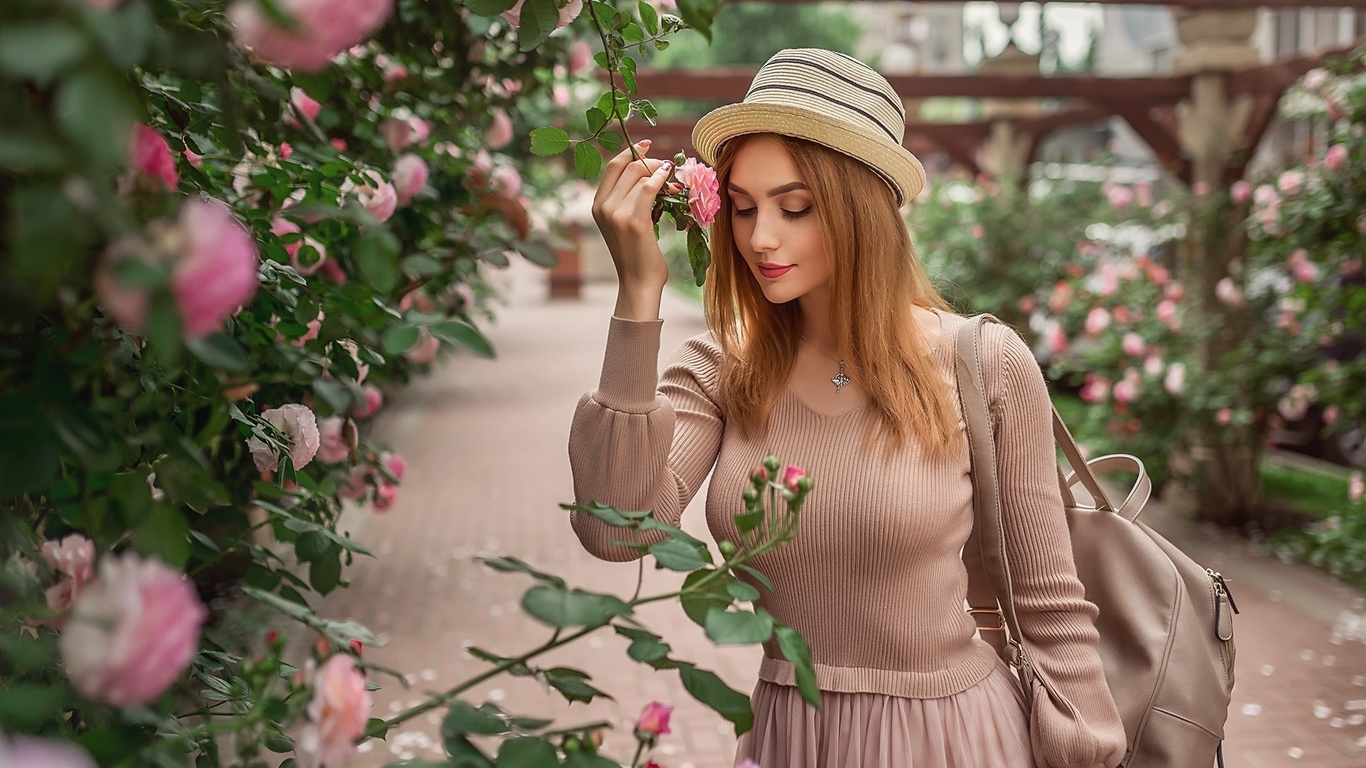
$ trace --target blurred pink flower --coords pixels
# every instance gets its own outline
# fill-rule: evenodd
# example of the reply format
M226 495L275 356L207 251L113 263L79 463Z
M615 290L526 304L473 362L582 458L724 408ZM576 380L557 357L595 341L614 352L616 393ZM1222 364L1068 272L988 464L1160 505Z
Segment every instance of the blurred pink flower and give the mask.
M1129 187L1121 185L1111 185L1106 188L1105 192L1107 200L1112 207L1118 210L1123 210L1129 207L1133 203L1134 197L1132 190Z
M1279 208L1276 204L1261 209L1257 213L1256 218L1264 230L1269 234L1276 235L1280 234L1279 217Z
M1133 319L1132 313L1128 306L1122 304L1115 307L1112 313L1112 318L1114 322L1123 325L1128 325Z
M346 436L346 421L337 415L321 419L317 423L319 434L319 445L316 457L319 461L327 463L340 463L347 460L352 447Z
M303 468L317 455L320 445L320 435L315 414L307 406L299 404L287 404L261 412L261 417L273 425L290 440L289 454L295 470ZM279 459L269 445L259 437L253 436L246 441L257 469L263 472L278 470Z
M321 108L321 104L312 98L305 92L301 88L293 87L290 92L290 98L291 106L300 113L307 117L311 121L315 121L320 113ZM297 122L290 113L289 119Z
M1136 201L1139 206L1145 208L1151 207L1153 203L1153 185L1151 181L1142 180L1135 183L1133 187Z
M1151 352L1145 357L1143 369L1144 373L1149 376L1156 376L1163 372L1165 366L1165 362L1160 354L1156 352Z
M1206 181L1200 180L1202 181L1197 181L1193 184L1192 189L1194 195L1201 197L1208 195L1210 191L1210 184Z
M1354 471L1349 478L1349 500L1353 503L1357 503L1361 501L1366 494L1366 484L1360 471Z
M1324 165L1329 171L1336 172L1342 169L1347 163L1349 153L1347 147L1341 144L1336 144L1329 148L1324 157Z
M1087 403L1101 403L1108 398L1110 391L1110 382L1107 378L1091 373L1085 375L1084 383L1078 395Z
M66 672L76 690L90 699L125 708L145 704L164 693L184 672L199 646L200 629L206 613L191 582L178 572L155 560L145 560L131 552L118 556L106 556L100 564L98 576L82 594L58 642Z
M43 543L40 554L48 568L59 575L58 580L45 594L48 606L54 613L63 614L71 610L94 575L95 559L95 548L93 542L81 534L73 533L60 540L50 540Z
M1252 188L1249 182L1240 179L1233 184L1230 189L1231 199L1238 204L1244 204L1251 198L1252 192Z
M558 10L557 29L565 26L571 22L582 12L583 0L571 0L566 5ZM520 28L520 14L525 0L517 0L516 5L500 14L513 28Z
M193 151L188 146L182 151L182 155L191 166L195 168L200 168L203 164L203 156Z
M498 150L504 148L512 141L514 128L512 121L506 112L499 108L495 108L491 111L491 123L484 136L485 144L489 150Z
M638 736L651 740L661 735L671 734L669 723L673 708L656 701L652 701L645 706L635 725L635 730Z
M306 330L304 334L290 342L293 346L300 347L304 346L309 341L318 338L324 316L324 314L320 311L317 317L307 322L305 326Z
M1031 313L1037 308L1037 301L1034 296L1027 295L1022 297L1018 302L1017 305L1022 312Z
M1048 308L1055 314L1061 314L1071 303L1073 295L1073 290L1071 284L1064 280L1059 280L1055 284L1048 300Z
M98 768L96 762L82 747L71 741L59 739L45 739L24 735L15 735L7 738L0 732L0 766L7 768ZM87 1L93 7L101 7L92 2Z
M174 191L178 185L178 176L173 155L165 137L154 129L142 124L135 124L130 131L127 164L135 185L140 180L149 180L162 191Z
M1324 424L1330 426L1335 425L1339 418L1339 408L1335 405L1328 405L1323 411L1322 416Z
M407 205L423 188L427 181L429 173L428 167L424 160L416 154L406 153L397 158L392 176L399 205Z
M375 510L381 512L388 511L396 503L398 495L398 490L396 486L391 484L382 484L376 488L373 504Z
M1054 322L1049 329L1047 339L1048 349L1055 355L1065 352L1069 346L1069 342L1065 332L1061 324Z
M345 283L347 279L347 275L338 263L334 260L327 260L322 262L319 272L322 278L328 282L337 285L341 285Z
M1178 362L1174 362L1168 368L1164 380L1164 387L1168 393L1174 396L1179 396L1185 391L1186 367L1184 363Z
M985 236L985 227L980 224L973 224L969 231L971 236L975 239L983 239Z
M349 355L354 362L357 369L356 383L360 384L364 382L368 375L369 365L361 359L359 345L354 341L350 339L340 339L335 343L343 349L347 351Z
M350 468L339 486L337 493L341 498L351 500L360 500L366 495L369 489L368 479L372 473L369 466L362 464L357 464Z
M390 150L395 152L410 146L413 142L413 132L412 127L407 120L395 118L389 118L381 122L378 129Z
M218 329L224 317L233 314L255 295L259 283L257 274L259 262L253 237L233 216L227 206L217 201L192 199L182 204L176 232L184 244L184 249L172 275L171 290L182 318L184 335L192 338L206 335Z
M333 57L369 37L389 16L393 7L393 0L275 0L275 6L293 21L293 28L286 29L276 24L255 0L237 0L226 11L233 28L234 40L239 46L253 50L260 58L286 68L317 72L327 67Z
M1245 305L1245 299L1241 291L1236 285L1231 278L1227 276L1218 281L1215 287L1215 294L1219 301L1230 307L1240 307Z
M1303 84L1306 89L1312 92L1316 92L1326 85L1329 79L1329 74L1324 68L1314 68L1305 73L1303 77Z
M1137 357L1143 355L1147 348L1145 341L1139 334L1131 332L1124 335L1122 339L1121 346L1124 352L1131 357Z
M373 706L373 701L364 676L349 654L339 653L332 656L317 670L312 679L313 694L306 711L307 721L294 746L301 765L330 766L343 763L356 752L354 741L363 734Z
M570 49L568 61L568 75L573 76L579 76L593 61L593 50L585 40L580 38L575 40Z
M500 166L491 170L490 177L493 187L499 194L509 198L516 198L521 191L522 183L522 178L516 169L510 166Z
M552 105L559 109L565 109L569 107L572 102L572 90L567 84L561 83L555 83L552 87Z
M1099 334L1109 327L1111 320L1111 315L1104 307L1093 307L1088 313L1085 322L1084 328L1087 335L1095 336Z
M1309 252L1302 247L1293 251L1287 261L1291 273L1297 281L1304 283L1315 282L1320 278L1320 271L1317 265L1310 259Z
M1126 376L1113 386L1113 396L1115 401L1119 403L1128 403L1132 402L1137 398L1139 386L1135 381Z
M1215 417L1218 424L1226 426L1232 423L1232 411L1228 408L1223 408L1216 411Z
M410 362L416 364L428 364L434 361L440 346L440 341L425 327L420 327L419 332L419 338L415 345L404 353L404 357Z
M714 220L720 208L719 181L713 169L693 158L689 158L675 170L677 179L684 184L688 191L689 206L693 216L701 226L709 226Z
M796 466L789 465L785 468L782 480L782 485L789 491L794 493L798 491L798 483L808 475L805 470Z
M353 194L362 207L379 222L387 221L394 213L398 204L397 192L392 184L384 179L376 170L366 170L361 172L362 176L367 179L366 183L358 184L350 177L341 185L341 190L344 195Z
M1303 419L1307 414L1309 407L1318 400L1318 388L1312 384L1294 384L1277 404L1277 412L1288 421L1294 422Z
M362 387L363 404L356 406L352 412L353 417L359 419L367 419L375 415L381 408L384 400L382 392L377 386L367 384Z
M388 452L379 455L379 462L389 474L393 476L395 482L401 482L406 472L406 461L401 455Z
M1284 195L1293 195L1299 192L1303 186L1304 177L1302 172L1295 170L1289 170L1282 173L1277 182L1277 189Z

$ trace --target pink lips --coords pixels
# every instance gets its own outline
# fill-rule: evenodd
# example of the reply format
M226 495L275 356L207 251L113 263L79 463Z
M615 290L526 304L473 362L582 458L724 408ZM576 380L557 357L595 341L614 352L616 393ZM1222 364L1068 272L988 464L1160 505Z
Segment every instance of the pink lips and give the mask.
M777 278L785 274L792 269L796 265L777 265L764 262L759 262L756 266L764 277L771 279Z

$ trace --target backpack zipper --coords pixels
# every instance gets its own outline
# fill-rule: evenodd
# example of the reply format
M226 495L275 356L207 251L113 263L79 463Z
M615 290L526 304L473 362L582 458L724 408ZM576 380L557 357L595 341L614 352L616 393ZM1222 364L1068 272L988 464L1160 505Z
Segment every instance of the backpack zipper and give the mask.
M1206 567L1205 571L1210 578L1214 605L1214 624L1215 634L1221 645L1221 655L1227 680L1232 679L1235 648L1233 640L1231 621L1229 631L1226 638L1221 631L1221 622L1224 598L1228 601L1230 608L1236 616L1239 612L1225 578L1218 572Z

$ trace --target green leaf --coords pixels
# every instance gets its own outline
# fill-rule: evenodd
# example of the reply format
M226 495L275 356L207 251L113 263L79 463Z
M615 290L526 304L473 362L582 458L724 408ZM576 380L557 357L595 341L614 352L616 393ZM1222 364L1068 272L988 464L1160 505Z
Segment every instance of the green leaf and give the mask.
M432 326L430 330L437 337L463 346L478 356L487 359L495 358L495 353L493 347L477 328L461 320L453 319Z
M323 556L331 549L331 544L325 535L315 531L308 531L299 535L294 544L295 555L301 562L311 562Z
M463 700L454 700L442 725L441 731L444 739L456 735L472 734L485 735L495 735L506 733L509 729L508 723L496 714L482 709L478 709Z
M419 327L407 325L396 325L391 327L384 332L382 340L386 352L392 355L402 354L412 348L417 343L420 336Z
M477 561L496 571L507 573L524 573L530 575L538 581L563 589L565 585L564 580L557 576L537 570L520 559L508 556L493 558L477 558Z
M568 510L589 514L613 527L630 527L652 514L648 511L622 511L610 506L594 501L586 505L561 504L561 508Z
M775 631L780 650L785 658L793 664L800 693L805 701L818 709L820 708L820 694L815 675L809 646L796 630L786 625L778 624Z
M516 4L516 0L465 0L463 5L469 8L471 12L477 15L487 17L492 17L510 9Z
M710 263L710 254L705 236L699 228L689 228L687 235L687 245L690 264L692 268L696 285L700 287L705 283L706 271Z
M620 768L619 764L601 756L582 751L567 754L564 763L564 768Z
M604 111L596 107L591 107L585 113L586 120L590 131L595 133L605 126L607 121L607 116Z
M371 557L375 556L370 550L355 540L319 523L303 518L288 516L281 522L285 528L303 534L311 532L322 536L344 550ZM282 515L291 514L280 509L277 514ZM258 500L258 504L264 507L267 506Z
M725 587L725 583L729 576L713 577L711 581L699 588L697 584L716 571L709 568L695 571L684 578L680 602L686 615L699 626L705 626L707 617L711 609L715 607L726 608L732 601Z
M749 697L729 687L714 673L688 665L680 667L680 676L685 688L695 699L711 708L734 725L736 736L741 735L752 728L753 718Z
M587 683L589 676L581 671L568 668L554 668L544 672L546 682L557 690L570 702L578 701L588 703L598 696L611 700L613 697Z
M654 7L643 0L639 0L638 5L638 11L645 30L651 36L657 35L659 31L658 14Z
M318 378L313 381L311 385L315 393L326 402L337 413L348 413L355 401L350 390L343 383L334 379L326 378Z
M101 67L89 66L64 79L57 93L54 105L57 122L63 134L82 148L87 158L99 166L111 168L120 166L124 162L128 132L135 119L136 103L130 91L126 80Z
M0 689L0 721L11 727L6 730L14 730L15 726L31 728L36 728L48 725L58 719L60 712L69 705L70 690L64 685L45 685L17 681L7 684L6 688Z
M550 744L536 737L520 737L506 740L500 748L495 764L495 768L556 768L559 764L555 748Z
M761 596L760 592L752 586L739 580L728 581L726 585L727 592L736 600L742 602L752 602L758 600Z
M210 366L232 372L243 372L251 370L253 363L250 354L244 346L234 338L221 333L217 333L205 337L185 340L186 346L194 356Z
M734 515L734 520L738 529L742 533L748 533L756 529L763 524L765 512L762 508L753 512Z
M570 145L569 133L561 129L552 127L543 127L532 130L530 134L532 153L538 156L552 156L566 151Z
M576 171L581 178L588 180L595 178L600 172L602 163L601 156L598 151L591 143L582 142L575 146L575 165Z
M685 542L674 539L665 539L650 546L648 551L654 556L661 567L677 571L694 571L705 566L706 562L695 547Z
M183 514L178 509L161 506L132 532L132 540L138 551L145 555L156 556L174 568L181 569L189 559L190 549L188 532L189 526Z
M389 727L386 721L381 718L370 718L366 724L365 733L368 737L382 740L386 739Z
M525 258L532 263L545 268L553 268L558 263L558 259L554 251L546 244L537 240L528 240L517 244L517 251Z
M735 567L749 575L764 586L771 592L776 591L772 581L764 574L751 566L744 564L738 564Z
M40 86L47 86L58 73L77 62L86 53L86 41L75 28L57 21L23 23L8 22L0 31L0 70L17 80L32 79Z
M643 41L645 36L639 25L632 22L625 25L621 32L623 38L629 43L638 43ZM634 88L630 90L634 93Z
M331 547L328 553L312 561L309 570L309 584L318 592L325 595L334 589L340 582L341 567L340 551Z
M698 549L701 556L710 563L711 557L704 543L676 526L661 522L650 516L640 521L640 530L645 531L661 530L666 532L670 538L682 541Z
M243 594L320 631L339 647L345 647L353 639L357 639L369 647L379 647L384 645L384 641L364 626L352 621L337 621L320 618L306 605L295 602L270 592L251 586L244 586L242 590Z
M710 45L712 39L712 23L724 0L678 0L678 6L679 14L688 25L704 37Z
M621 135L615 130L605 130L598 137L599 144L606 150L611 153L615 153L621 150L624 145L624 140Z
M545 42L558 24L559 12L554 0L524 0L520 15L520 25L518 30L519 42L519 49L524 52L533 50Z
M593 593L577 590L567 592L562 589L536 585L524 594L521 605L529 614L547 625L557 628L576 626L594 627L604 625L616 616L629 615L631 611L629 605L612 595Z
M229 504L230 500L227 490L200 462L187 455L173 455L156 464L155 484L171 498L181 502L198 512L203 513L212 508Z
M773 636L774 620L766 612L762 613L734 610L726 610L719 607L712 607L708 612L705 622L706 633L717 645L734 644L756 644L766 642Z
M7 498L44 490L59 470L59 458L55 437L41 407L36 407L33 398L18 394L1 394L0 399L0 498Z
M355 252L361 273L381 294L389 294L396 287L399 276L397 265L398 241L390 234L381 230L370 229L363 234L356 243Z
M419 254L406 256L402 262L402 268L405 273L418 277L431 277L439 275L445 272L445 267L435 258Z

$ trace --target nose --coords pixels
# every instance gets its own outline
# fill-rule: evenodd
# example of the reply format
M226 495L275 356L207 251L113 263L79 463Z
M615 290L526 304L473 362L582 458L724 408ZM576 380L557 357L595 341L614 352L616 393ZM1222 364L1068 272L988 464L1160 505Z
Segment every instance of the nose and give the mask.
M750 248L757 253L765 253L775 250L778 246L778 238L776 217L764 215L757 211L755 215L754 227L750 234Z

